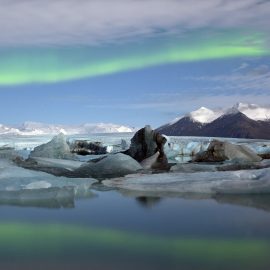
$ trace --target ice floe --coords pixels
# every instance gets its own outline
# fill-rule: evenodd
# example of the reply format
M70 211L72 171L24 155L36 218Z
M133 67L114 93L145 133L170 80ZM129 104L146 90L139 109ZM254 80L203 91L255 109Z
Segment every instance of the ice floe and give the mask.
M214 172L176 173L149 174L147 175L143 174L139 175L130 175L122 178L107 180L103 181L103 184L110 187L114 187L122 189L137 191L146 191L154 193L158 192L181 193L197 193L220 194L255 194L270 193L270 168L254 170L247 170L218 172L212 171Z
M0 160L0 191L14 191L34 189L61 188L70 187L74 189L75 195L79 195L82 191L82 193L90 188L92 184L96 182L96 180L92 178L75 178L77 179L62 177L58 177L42 172L29 170L13 165L12 163L5 160Z

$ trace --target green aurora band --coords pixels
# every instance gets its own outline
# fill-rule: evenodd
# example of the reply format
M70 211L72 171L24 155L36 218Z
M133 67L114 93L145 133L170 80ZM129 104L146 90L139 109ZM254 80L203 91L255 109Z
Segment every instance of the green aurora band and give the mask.
M234 35L222 34L224 35L213 37L208 39L201 34L196 40L188 38L183 40L170 40L166 42L163 41L154 43L152 42L141 45L115 45L101 47L53 48L22 48L0 49L0 86L17 85L35 83L53 83L112 74L122 72L166 64L180 63L247 56L253 57L269 55L269 52L264 45L264 39L262 35L256 34L249 36Z

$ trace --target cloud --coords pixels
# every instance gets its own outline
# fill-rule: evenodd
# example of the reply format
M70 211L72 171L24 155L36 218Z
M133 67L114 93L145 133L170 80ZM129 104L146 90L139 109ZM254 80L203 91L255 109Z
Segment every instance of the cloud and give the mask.
M231 95L237 93L243 95L252 94L257 95L261 95L267 93L270 97L270 70L269 66L265 65L261 65L256 67L247 69L248 68L242 69L243 73L234 73L226 75L209 76L187 77L186 80L203 82L203 84L207 84L207 86L201 87L200 91L206 90L209 94L212 93L215 95L226 93L224 94Z
M0 0L0 45L4 46L31 45L54 45L95 44L115 42L141 37L150 37L154 35L159 35L181 33L191 29L193 30L205 28L227 28L267 30L270 23L270 1L248 0L209 0L205 1L197 0L90 0Z
M262 65L258 66L254 68L248 72L248 75L255 76L266 75L266 77L269 77L270 75L270 69L268 65Z
M243 63L238 67L233 70L233 72L238 72L243 70L249 67L249 64L245 62Z

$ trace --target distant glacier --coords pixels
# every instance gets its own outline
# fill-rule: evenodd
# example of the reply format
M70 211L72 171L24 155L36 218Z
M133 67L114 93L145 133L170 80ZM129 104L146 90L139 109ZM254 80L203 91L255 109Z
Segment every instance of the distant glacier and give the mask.
M117 133L134 132L136 129L132 127L121 125L109 123L89 123L78 125L62 125L50 124L35 122L25 122L21 125L16 127L14 126L8 126L0 124L0 135L8 134L17 135L29 135L33 136L38 135L42 135L57 134L62 133L66 135L88 134L99 133Z

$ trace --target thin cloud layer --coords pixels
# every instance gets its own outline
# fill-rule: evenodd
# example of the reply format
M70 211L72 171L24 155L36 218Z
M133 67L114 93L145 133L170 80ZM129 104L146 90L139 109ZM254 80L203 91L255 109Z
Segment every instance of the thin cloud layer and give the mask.
M205 1L197 0L97 0L90 1L81 0L0 0L0 46L37 45L63 45L86 44L90 45L103 43L120 42L140 37L150 37L154 35L159 35L181 33L191 29L193 30L205 28L246 28L265 32L270 24L270 18L269 14L270 6L270 1L248 0L209 0Z

